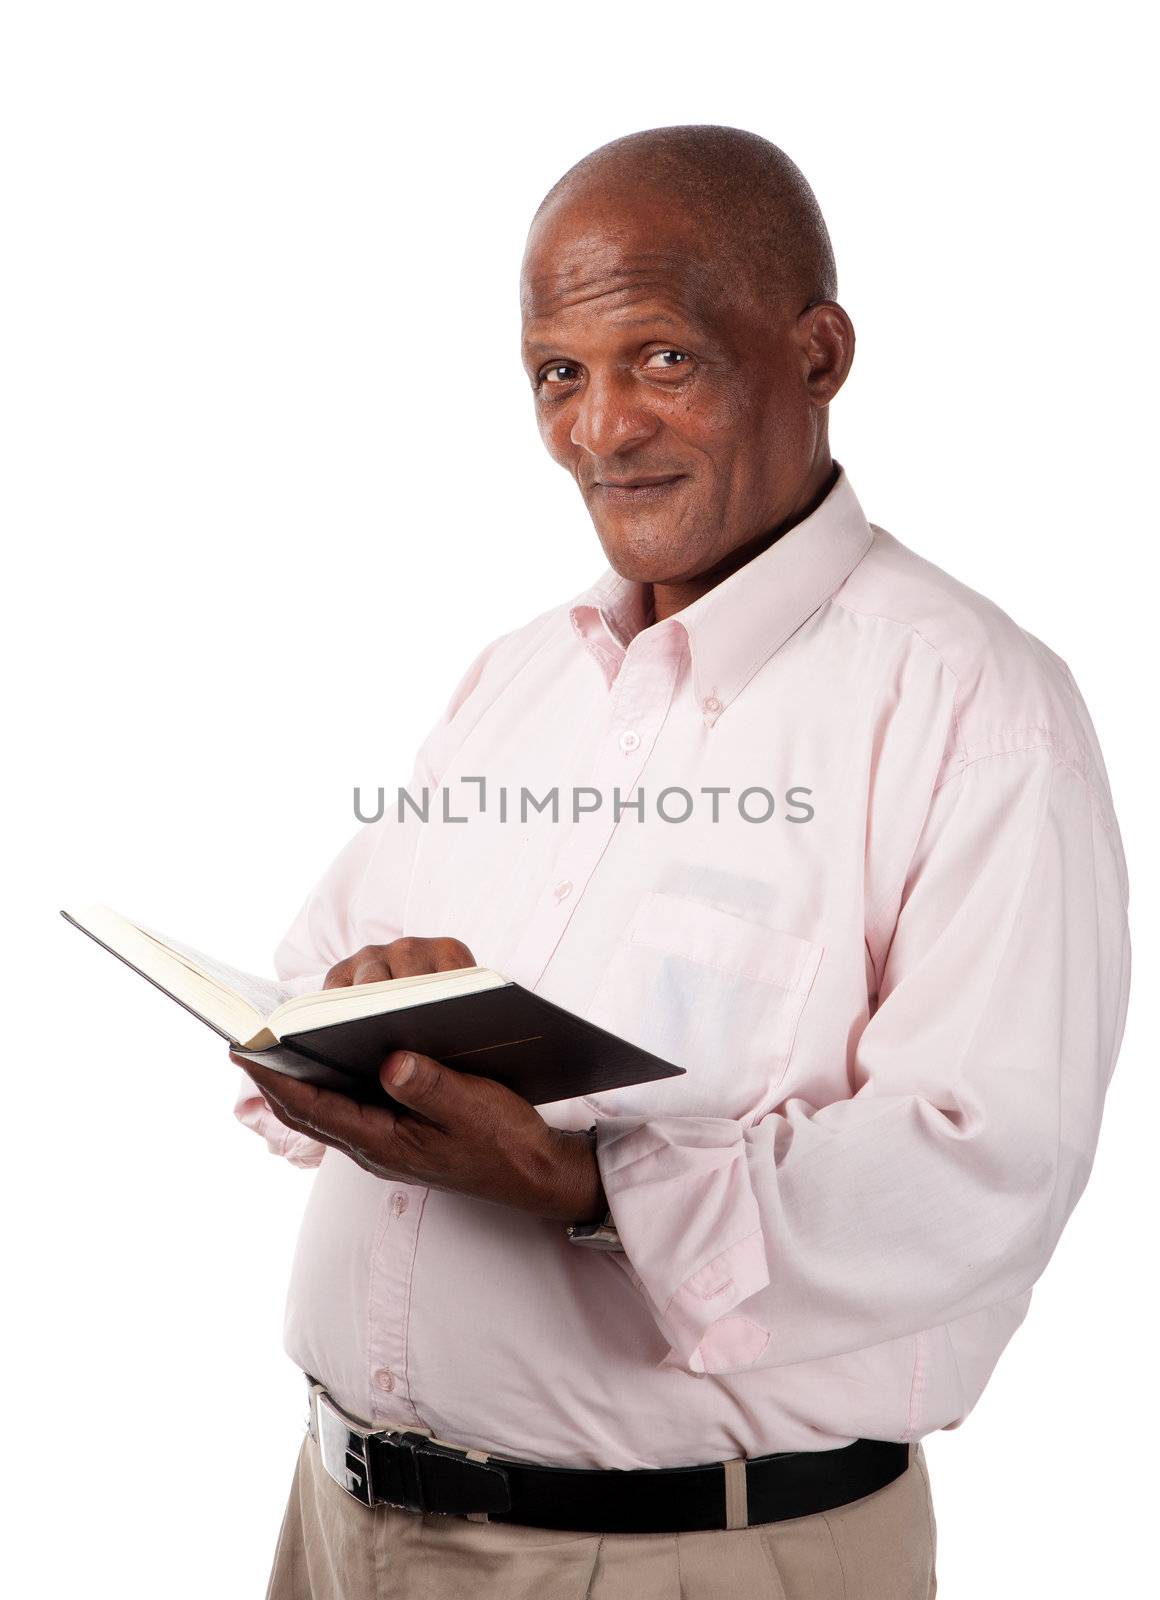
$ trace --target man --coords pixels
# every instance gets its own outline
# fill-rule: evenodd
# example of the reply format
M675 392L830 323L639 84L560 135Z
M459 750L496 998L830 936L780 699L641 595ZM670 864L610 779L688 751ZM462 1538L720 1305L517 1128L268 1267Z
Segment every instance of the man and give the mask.
M1128 880L1106 774L1088 712L1066 664L993 604L867 521L828 444L827 408L849 372L855 342L817 202L796 167L764 138L732 128L690 126L640 132L599 148L564 175L536 212L522 268L523 354L543 441L581 490L610 565L589 590L485 646L420 750L407 791L434 797L424 823L406 806L356 834L310 896L278 952L278 972L298 991L480 963L686 1068L684 1076L534 1107L492 1081L396 1051L381 1074L404 1113L366 1108L247 1063L236 1112L294 1164L318 1167L292 1275L284 1343L311 1386L312 1406L271 1577L270 1596L613 1597L933 1595L936 1533L921 1438L963 1422L1015 1328L1088 1177L1129 993ZM559 817L518 800L560 794Z

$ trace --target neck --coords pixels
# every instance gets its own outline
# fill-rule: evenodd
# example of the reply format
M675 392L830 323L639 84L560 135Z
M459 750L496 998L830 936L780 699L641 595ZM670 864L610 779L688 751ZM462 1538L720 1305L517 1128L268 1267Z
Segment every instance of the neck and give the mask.
M836 482L840 469L833 462L827 449L812 470L791 512L770 528L732 550L711 569L692 578L672 583L654 583L645 587L646 623L663 620L686 607L769 547L792 528L811 515L828 495Z

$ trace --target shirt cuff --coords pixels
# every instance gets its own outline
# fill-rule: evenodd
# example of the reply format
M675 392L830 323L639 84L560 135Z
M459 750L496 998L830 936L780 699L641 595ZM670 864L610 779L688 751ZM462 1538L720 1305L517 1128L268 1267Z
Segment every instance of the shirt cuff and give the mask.
M321 1163L327 1147L318 1141L285 1126L269 1109L253 1081L244 1070L239 1069L240 1083L233 1113L244 1126L264 1137L270 1151L288 1160L292 1165L303 1168L315 1168Z
M758 1203L750 1181L744 1127L733 1119L660 1117L643 1122L631 1117L605 1116L597 1120L597 1159L606 1196L625 1251L616 1257L647 1301L656 1324L671 1347L659 1367L676 1368L698 1376L746 1367L759 1360L771 1334L751 1317L730 1314L771 1282Z

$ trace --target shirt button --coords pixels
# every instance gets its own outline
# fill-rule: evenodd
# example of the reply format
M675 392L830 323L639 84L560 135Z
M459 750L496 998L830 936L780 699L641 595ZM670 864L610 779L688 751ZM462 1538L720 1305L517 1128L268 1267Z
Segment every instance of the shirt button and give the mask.
M395 1377L392 1371L386 1368L381 1368L374 1373L374 1382L379 1389L386 1392L392 1392L395 1386Z
M625 752L629 752L637 748L640 743L640 737L638 733L632 730L627 730L622 732L619 738L619 742L620 746Z
M554 890L557 900L563 901L572 891L573 885L570 880L565 880L557 885Z
M710 713L718 713L722 708L722 704L718 697L714 695L709 695L703 702L703 711Z
M406 1211L409 1203L408 1196L402 1192L395 1192L392 1196L391 1204L393 1210L396 1215L400 1215Z

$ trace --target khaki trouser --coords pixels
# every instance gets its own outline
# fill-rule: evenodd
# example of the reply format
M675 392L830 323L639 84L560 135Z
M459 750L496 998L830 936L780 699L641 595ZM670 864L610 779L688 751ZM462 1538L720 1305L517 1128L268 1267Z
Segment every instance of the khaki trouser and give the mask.
M339 1488L323 1470L316 1442L304 1435L265 1600L587 1600L854 1600L930 1600L935 1594L936 1532L928 1473L921 1444L911 1446L910 1468L886 1487L835 1510L742 1529L640 1534L598 1534L468 1520L464 1516L416 1513L384 1504L368 1510Z

